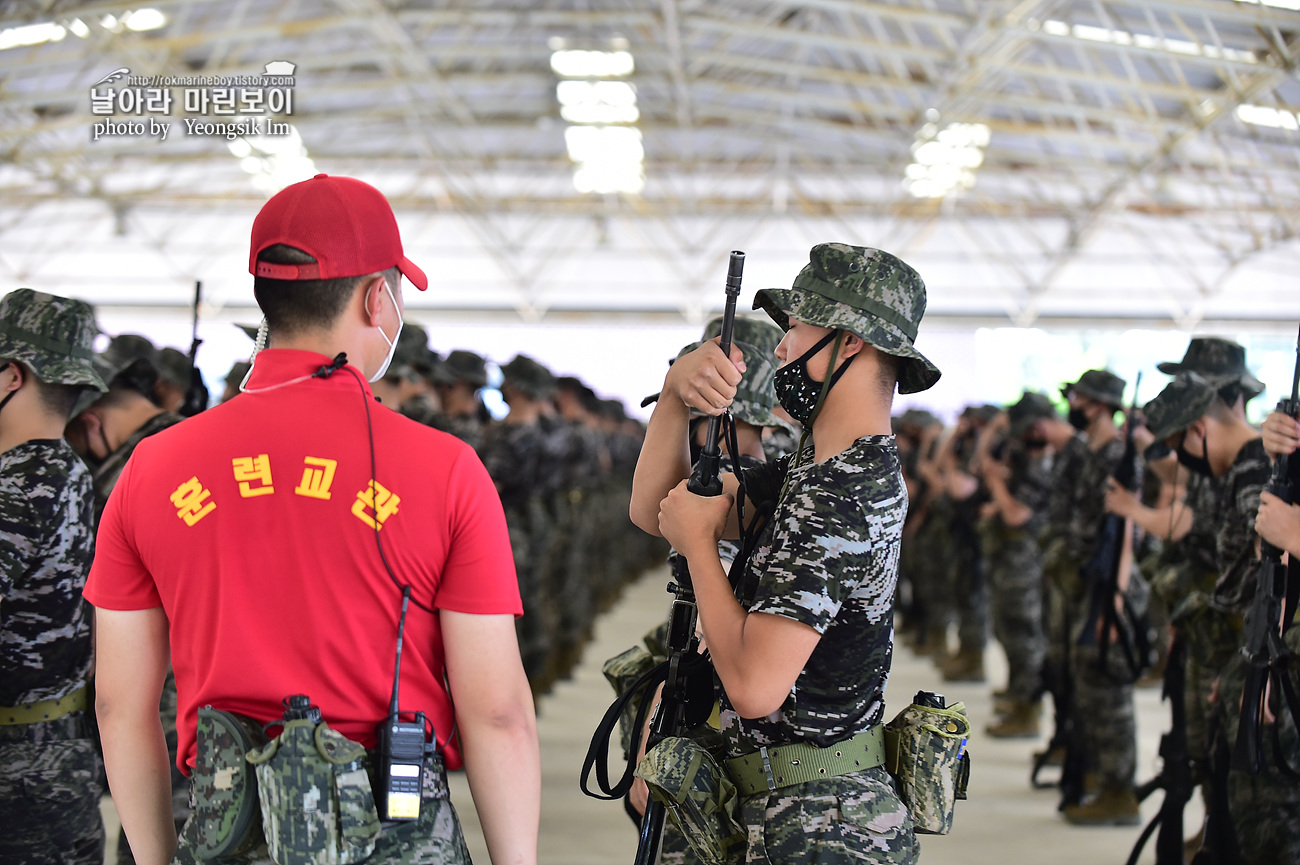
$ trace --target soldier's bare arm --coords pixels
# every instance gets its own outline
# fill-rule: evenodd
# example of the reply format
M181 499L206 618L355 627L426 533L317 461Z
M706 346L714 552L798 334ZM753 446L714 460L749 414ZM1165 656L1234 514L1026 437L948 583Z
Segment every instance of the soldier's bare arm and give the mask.
M540 758L534 708L530 689L520 660L513 619L507 615L474 615L443 610L439 613L446 655L446 665L469 782L493 865L532 865L536 862L540 801Z
M821 637L810 625L780 616L763 613L749 613L737 601L717 552L717 543L733 513L733 492L712 499L691 494L683 481L662 500L659 523L663 535L690 564L701 625L717 673L734 708L744 718L762 717L778 709L789 693Z
M171 802L170 763L158 708L169 662L168 621L162 607L136 611L95 610L96 709L108 779L115 806L138 865L165 865L171 861L176 842Z
M744 370L743 358L739 349L733 346L730 359L723 355L717 341L713 340L676 360L665 377L664 385L649 422L634 475L630 514L632 522L644 531L658 536L659 506L665 495L690 474L691 468L687 434L691 408L712 415L720 414L731 403ZM729 519L724 537L739 538L738 519L733 515ZM734 478L728 483L724 477L724 487L734 492L736 485Z

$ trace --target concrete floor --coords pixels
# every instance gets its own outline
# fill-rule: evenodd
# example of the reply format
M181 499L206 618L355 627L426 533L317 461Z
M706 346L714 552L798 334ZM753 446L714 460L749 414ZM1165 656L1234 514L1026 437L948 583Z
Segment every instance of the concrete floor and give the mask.
M944 684L930 661L899 648L887 692L888 718L897 713L918 689L940 691L951 701L964 700L975 729L970 743L973 765L968 801L958 802L953 833L947 836L922 836L920 865L1001 865L1042 862L1058 865L1124 865L1141 828L1073 828L1058 815L1056 790L1032 790L1028 782L1030 752L1042 748L1050 731L1050 721L1041 740L993 740L982 733L991 716L991 691L1005 683L1006 662L1000 648L992 643L986 658L989 685ZM635 830L619 804L586 798L578 788L578 776L593 729L614 696L600 671L603 661L639 641L642 633L667 616L671 597L665 592L668 570L652 571L628 589L618 604L597 623L596 632L573 679L562 683L540 703L539 730L542 754L543 787L539 864L544 865L604 865L633 862L636 846ZM1168 728L1168 713L1156 689L1138 690L1139 780L1146 780L1159 768L1156 753L1160 734ZM453 800L458 802L475 862L488 861L463 773L453 778ZM1186 809L1186 826L1195 828L1201 814L1198 798ZM1144 823L1158 811L1162 794L1156 793L1143 806ZM1141 863L1154 863L1153 843L1148 845Z
M964 700L974 728L970 743L973 765L968 801L958 802L953 832L947 836L922 836L920 865L999 865L1046 862L1056 865L1124 865L1140 828L1084 828L1067 825L1056 811L1057 798L1055 790L1032 790L1028 784L1029 754L1044 744L1050 721L1041 740L997 741L982 734L991 716L990 691L1005 682L1005 660L998 646L991 644L986 660L990 683L982 685L945 684L930 662L899 648L887 693L888 717L899 711L919 688L939 691L952 701ZM539 853L539 865L607 865L633 862L636 846L635 829L618 803L589 799L579 791L578 776L593 729L614 696L600 671L603 661L639 641L642 634L668 614L670 597L665 590L669 573L664 569L652 571L628 588L618 604L597 623L594 637L572 679L561 683L538 704L543 786ZM1138 690L1139 780L1148 779L1158 769L1157 744L1168 725L1168 710L1160 702L1158 689ZM464 774L456 772L451 779L452 799L458 806L474 861L484 865L489 861ZM1202 814L1197 796L1185 816L1189 835ZM1144 823L1157 812L1162 794L1156 793L1143 806ZM115 846L116 819L106 799L106 819L111 823L110 847ZM1153 844L1149 844L1141 863L1154 863Z

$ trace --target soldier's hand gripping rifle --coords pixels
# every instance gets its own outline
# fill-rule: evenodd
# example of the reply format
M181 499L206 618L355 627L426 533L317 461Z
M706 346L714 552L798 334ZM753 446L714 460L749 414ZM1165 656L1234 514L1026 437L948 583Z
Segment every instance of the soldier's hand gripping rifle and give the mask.
M668 589L675 593L668 637L668 666L660 703L652 720L646 747L647 752L666 737L677 736L707 720L714 704L712 665L689 663L699 657L696 633L696 606L688 563L683 555L675 559L673 580ZM688 481L688 490L695 495L714 497L723 493L719 473L721 456L720 433L726 413L709 418L703 449ZM662 802L650 797L642 821L635 865L652 865L657 859L666 811ZM726 301L720 337L720 347L724 356L730 356L737 298L740 292L744 260L744 252L731 251L726 282Z
M179 414L185 417L190 417L199 413L208 407L209 393L203 381L202 376L196 365L197 350L202 341L197 335L201 294L201 282L196 280L193 307L192 330L192 340L188 355L190 373L190 381Z
M673 579L667 589L674 594L667 639L667 660L640 676L607 711L595 733L582 769L581 790L592 798L617 799L626 795L632 785L643 726L657 684L663 683L662 697L652 719L646 751L668 737L679 736L708 720L714 704L714 675L711 663L700 653L696 630L697 615L689 564L680 554L674 560ZM710 418L704 447L688 481L688 490L697 495L716 496L721 494L719 431L728 413ZM608 777L608 740L626 705L639 698L640 707L633 725L626 770L618 783L611 784ZM640 837L635 862L639 865L651 865L657 858L666 810L664 805L651 796L640 824ZM730 257L726 286L727 297L719 345L725 357L730 355L737 297L740 291L745 253L733 250ZM588 778L594 769L600 794L588 790ZM742 508L743 496L739 496L737 507Z
M1119 614L1125 603L1121 577L1128 527L1127 519L1108 512L1104 517L1093 554L1082 570L1082 575L1091 589L1088 615L1079 640L1080 645L1091 645L1095 640L1098 646L1098 669L1104 675L1110 676L1110 651L1112 638L1117 639L1127 671L1121 669L1120 678L1125 681L1135 680L1150 662L1144 622L1127 621ZM1110 475L1119 485L1130 492L1136 492L1138 485L1138 458L1133 433L1137 422L1137 389L1142 381L1138 373L1133 399L1125 424L1124 452Z
M1296 721L1300 723L1300 705L1291 682L1288 665L1291 654L1282 639L1283 622L1289 623L1295 611L1300 579L1288 580L1288 567L1281 562L1282 551L1261 537L1261 557L1254 600L1245 620L1245 645L1242 649L1248 662L1239 719L1238 734L1232 757L1232 768L1255 775L1259 773L1262 761L1262 745L1259 734L1269 696L1269 685L1273 685L1273 705L1277 705L1276 696L1280 691L1287 710ZM1283 455L1274 460L1268 491L1286 503L1293 502L1293 485L1288 469L1295 459ZM1300 415L1300 336L1297 337L1297 355L1291 397L1280 401L1276 410L1294 418ZM1290 765L1278 746L1274 756L1279 769L1294 776L1300 773ZM1274 744L1278 745L1277 723L1273 727Z

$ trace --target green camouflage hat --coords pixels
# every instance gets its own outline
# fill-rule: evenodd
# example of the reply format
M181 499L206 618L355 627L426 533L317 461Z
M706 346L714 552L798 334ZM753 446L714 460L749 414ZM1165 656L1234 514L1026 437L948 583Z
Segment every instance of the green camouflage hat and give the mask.
M906 427L912 427L921 430L934 426L943 425L939 418L929 411L922 409L907 409L900 417L900 424Z
M501 367L503 383L507 383L518 389L531 399L542 400L551 398L556 391L554 375L543 365L532 358L519 353L509 362Z
M1126 381L1108 370L1098 369L1085 372L1077 382L1062 385L1060 393L1068 398L1068 393L1072 390L1083 396L1093 399L1115 408L1121 408L1124 404L1124 392Z
M746 369L737 388L736 394L729 408L735 419L760 427L779 427L793 431L793 427L772 412L776 402L774 379L778 364L774 352L776 343L771 343L771 350L765 350L767 346L752 344L740 339L740 328L736 328L733 334L733 346L739 349L745 359ZM678 354L678 358L695 350L712 338L706 329L704 340L685 345ZM756 330L745 335L755 335L764 340L770 339L771 334ZM778 344L782 331L765 322L759 322L762 326L776 332ZM641 404L644 406L658 399L659 394L652 394Z
M925 286L917 272L892 254L876 249L826 242L812 247L809 264L801 270L790 289L762 289L756 294L752 308L765 310L782 329L788 329L791 317L810 324L848 331L882 351L900 358L898 390L901 395L926 390L937 382L941 374L937 367L914 348L914 341L927 304Z
M160 377L182 388L187 387L190 383L190 363L188 355L173 347L164 347L157 352L157 366Z
M237 386L244 380L251 368L251 363L245 360L235 362L223 380L226 385L232 385Z
M1206 413L1216 399L1217 391L1227 380L1206 378L1194 372L1181 372L1161 392L1156 398L1146 404L1143 411L1148 429L1157 441L1163 441L1187 428Z
M967 406L961 413L962 417L986 423L990 421L1003 411L999 406L988 404Z
M111 386L117 376L134 367L143 377L156 379L158 372L158 352L152 342L145 337L137 334L120 334L112 338L106 348L94 358L94 362L104 380Z
M1025 392L1019 400L1007 408L1010 436L1017 438L1023 437L1038 419L1059 418L1057 410L1049 398L1043 394L1034 392Z
M245 334L251 340L256 342L259 326L255 325L239 324L234 325Z
M1195 337L1190 342L1181 362L1164 362L1157 365L1158 370L1169 375L1174 375L1186 371L1208 376L1234 378L1240 383L1248 400L1262 393L1265 388L1264 384L1252 374L1246 365L1245 348L1238 343L1221 337Z
M439 371L443 380L448 383L453 383L457 381L464 381L477 388L484 387L487 383L486 364L483 357L471 351L465 350L454 350L442 361Z
M0 359L21 361L32 369L43 383L86 386L101 392L107 390L106 382L95 368L93 342L99 332L92 307L82 301L21 288L0 298Z
M784 331L765 319L738 316L734 319L732 336L733 342L749 345L764 356L773 356L777 346L784 336ZM721 335L723 316L717 316L707 324L702 337L705 342ZM751 354L745 354L746 364L750 362Z

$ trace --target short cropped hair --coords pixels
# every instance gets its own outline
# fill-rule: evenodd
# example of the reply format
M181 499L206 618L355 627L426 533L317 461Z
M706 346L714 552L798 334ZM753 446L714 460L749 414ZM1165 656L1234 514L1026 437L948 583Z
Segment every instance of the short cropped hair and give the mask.
M293 335L313 330L326 330L334 326L348 305L356 288L379 274L368 274L363 276L308 280L284 280L254 276L254 297L267 321L268 331L278 335ZM275 264L309 264L317 261L313 256L297 248L277 243L262 251L257 260ZM397 286L401 271L395 266L381 273L391 287Z

